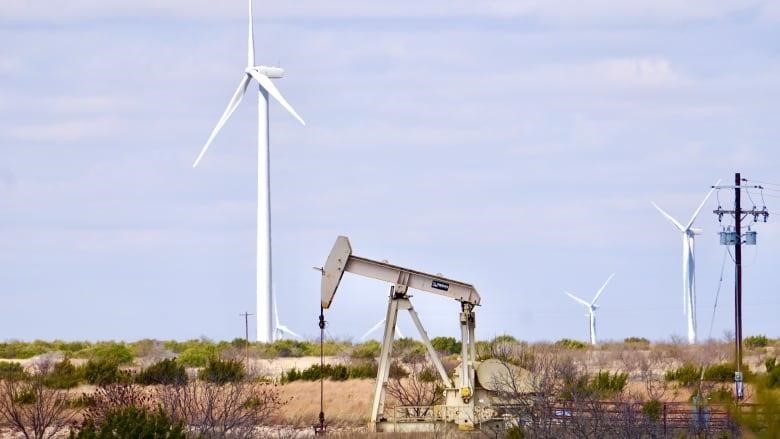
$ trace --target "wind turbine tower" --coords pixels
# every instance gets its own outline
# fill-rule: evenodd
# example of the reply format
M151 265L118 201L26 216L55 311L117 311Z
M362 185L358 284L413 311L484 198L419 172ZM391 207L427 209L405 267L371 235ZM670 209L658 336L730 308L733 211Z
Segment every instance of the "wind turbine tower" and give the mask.
M697 334L695 279L695 267L694 236L702 233L702 229L694 228L693 225L697 217L704 205L715 189L714 188L709 191L692 216L688 223L684 226L669 214L653 202L651 202L654 207L671 222L678 231L682 233L682 267L683 289L683 310L686 317L688 342L691 344L696 344ZM721 180L718 180L714 186L717 186Z
M599 307L596 302L612 278L614 277L615 273L612 273L597 292L591 302L588 302L566 291L564 292L574 300L586 307L589 319L589 332L590 342L593 346L597 344L596 337L596 323L595 312Z
M249 0L248 46L247 64L238 87L193 165L197 166L217 134L238 106L253 79L258 85L258 146L257 211L256 256L257 260L256 279L257 309L257 342L272 342L275 334L275 322L273 321L271 292L272 278L270 197L269 130L268 105L270 95L301 123L306 124L281 94L271 80L283 77L284 72L282 68L255 65L252 0Z

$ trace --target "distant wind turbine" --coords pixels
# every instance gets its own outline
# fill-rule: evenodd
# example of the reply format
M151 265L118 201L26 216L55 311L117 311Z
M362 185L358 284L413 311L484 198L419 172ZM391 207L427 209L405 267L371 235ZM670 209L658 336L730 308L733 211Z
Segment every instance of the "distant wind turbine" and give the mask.
M299 339L303 338L298 334L289 329L287 326L281 324L279 319L275 289L272 289L273 295L272 300L273 304L274 320L274 325L275 331L274 336L274 340L278 340L283 338L284 333L290 335Z
M697 217L704 205L711 195L715 188L713 187L707 194L694 213L688 223L684 226L655 203L651 202L653 206L673 224L678 231L682 233L682 254L683 300L683 309L686 316L688 340L689 344L695 344L697 327L696 312L694 240L695 235L702 233L702 229L692 227ZM721 181L720 178L713 186L717 186Z
M386 319L382 319L370 329L361 337L361 341L365 341L371 333L382 327L385 323ZM403 335L397 325L396 325L395 329L395 333L396 337L401 338L403 338Z
M603 292L610 280L614 277L615 273L612 273L607 279L595 295L592 301L588 302L566 291L564 293L579 303L586 307L589 318L589 330L590 342L593 346L597 344L596 337L596 325L595 312L599 306L595 304L598 299Z
M257 249L256 289L257 301L257 342L273 342L274 331L271 313L271 283L272 279L271 260L270 184L268 99L269 95L281 104L292 116L305 125L303 120L281 94L271 80L283 77L284 70L280 68L255 65L252 0L249 0L249 22L247 64L238 87L193 165L197 166L219 131L239 105L250 83L254 79L258 85L258 150L257 231L256 235Z

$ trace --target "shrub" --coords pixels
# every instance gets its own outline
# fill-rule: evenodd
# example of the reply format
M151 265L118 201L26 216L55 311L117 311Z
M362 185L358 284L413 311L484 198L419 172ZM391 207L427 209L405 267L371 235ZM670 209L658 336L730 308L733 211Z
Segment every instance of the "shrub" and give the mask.
M765 383L767 388L772 389L780 387L780 367L777 367L777 360L774 356L773 358L767 358L765 361L766 372Z
M118 365L128 364L132 362L134 357L130 348L123 343L111 342L101 342L103 343L98 343L92 347L80 352L80 356L83 356L88 359L93 361L107 363L114 363Z
M626 344L637 345L643 345L648 346L650 345L650 341L646 338L642 337L628 337L624 339L624 343Z
M706 368L704 372L704 378L706 381L725 382L731 382L734 380L734 376L736 369L734 365L729 363L723 363L712 365Z
M185 366L198 367L204 367L208 364L210 359L217 356L217 347L210 343L196 342L183 349L178 357L179 363Z
M372 360L380 355L381 345L378 341L370 340L358 345L353 348L350 356L354 359L368 360Z
M769 343L769 339L764 335L755 335L747 337L743 340L745 347L750 348L759 348L766 347Z
M206 367L199 372L199 378L205 381L218 384L224 384L230 382L237 382L242 380L245 376L245 369L243 363L237 360L221 360L213 357L208 363Z
M554 345L565 349L585 349L589 346L585 343L577 340L568 339L564 338L555 342Z
M16 380L25 378L26 374L21 364L16 362L10 362L0 361L0 380Z
M608 371L599 371L591 380L589 384L589 389L594 393L602 397L610 397L621 393L624 389L628 381L628 373L624 373L616 372L612 374Z
M461 352L462 343L453 337L434 337L431 341L432 346L439 352L446 355L457 354Z
M328 379L336 381L342 381L350 379L375 378L377 373L377 366L375 362L363 362L353 365L339 365L325 364L322 368L319 364L315 364L303 370L299 370L294 368L282 373L281 382L287 383L299 380L308 381L316 381L322 379Z
M162 439L186 439L186 433L182 422L174 422L160 409L153 412L138 407L128 406L110 411L100 425L96 425L94 421L88 420L78 432L71 431L69 439L107 439L111 438L124 439L139 438Z
M690 363L686 363L675 370L665 372L665 381L677 381L682 385L687 387L692 385L699 381L701 374L700 368Z
M150 366L143 370L135 377L135 381L140 384L147 385L161 384L172 385L178 385L187 384L188 378L184 366L177 363L175 359L165 359Z
M659 421L661 417L663 409L663 404L659 400L655 399L651 399L643 403L641 409L642 413L646 416L649 421L655 422Z
M376 362L372 360L373 361L366 361L355 364L349 367L349 378L353 379L376 378L378 371L378 367Z
M53 365L52 371L44 378L44 383L48 388L65 389L69 389L77 386L83 377L83 370L74 366L67 358Z
M128 376L119 370L117 363L105 360L101 361L89 360L84 367L84 378L88 383L101 386L120 382L127 381Z

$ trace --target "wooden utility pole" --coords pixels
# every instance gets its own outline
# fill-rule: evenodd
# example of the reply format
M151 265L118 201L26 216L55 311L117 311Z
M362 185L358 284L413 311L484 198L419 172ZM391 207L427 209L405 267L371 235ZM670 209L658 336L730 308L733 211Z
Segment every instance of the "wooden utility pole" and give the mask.
M769 214L764 205L760 211L754 206L749 210L743 210L741 206L741 189L758 189L763 190L763 186L748 186L742 184L743 180L737 171L734 181L734 210L722 209L720 205L713 213L717 214L721 222L723 215L733 215L735 220L735 229L732 236L728 236L731 232L721 231L722 237L721 244L735 246L734 260L735 264L735 288L734 292L735 310L735 374L736 396L738 400L743 399L744 395L742 365L742 343L743 339L742 324L742 251L743 237L741 228L743 215L752 215L755 223L761 215L765 223ZM755 233L748 230L747 237L753 237L747 240L747 245L755 245Z

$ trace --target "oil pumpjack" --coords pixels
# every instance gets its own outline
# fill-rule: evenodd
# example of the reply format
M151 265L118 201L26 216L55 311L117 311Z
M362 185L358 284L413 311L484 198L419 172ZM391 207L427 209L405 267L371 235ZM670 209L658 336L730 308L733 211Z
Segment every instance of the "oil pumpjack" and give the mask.
M439 428L436 424L446 423L457 426L458 430L472 430L477 425L492 418L491 411L479 406L491 400L482 393L487 391L479 385L476 371L475 307L479 305L481 298L474 286L467 283L354 255L348 238L339 235L321 271L321 309L330 308L343 275L347 272L391 283L375 389L368 430L378 432L389 431L421 431ZM384 414L385 393L391 361L391 352L399 310L408 310L433 364L444 386L444 404L432 407L433 416L411 422ZM461 361L452 380L448 375L419 318L410 301L409 289L430 293L456 300L460 305L459 316L460 335L462 344Z

